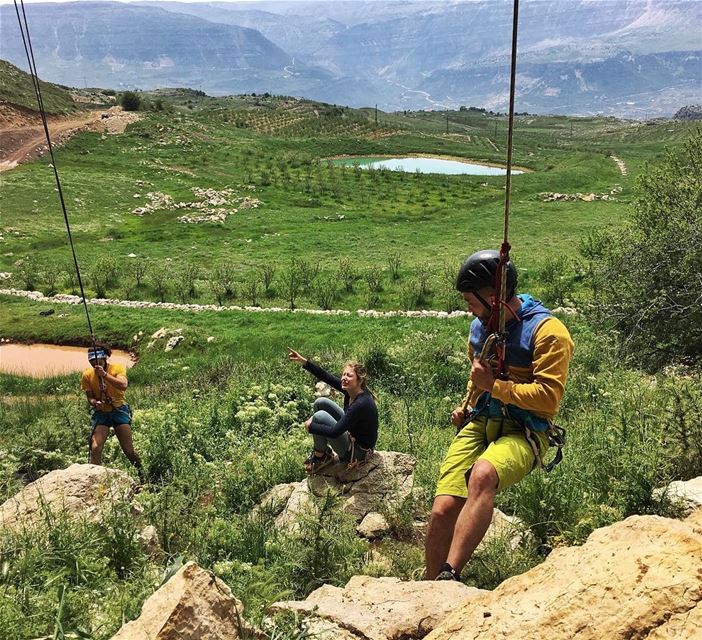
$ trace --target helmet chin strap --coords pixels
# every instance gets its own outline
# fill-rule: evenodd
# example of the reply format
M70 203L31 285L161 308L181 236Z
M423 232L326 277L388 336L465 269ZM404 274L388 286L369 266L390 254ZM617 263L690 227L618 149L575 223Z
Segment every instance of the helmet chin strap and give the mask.
M473 294L483 306L487 309L490 314L492 314L493 309L491 304L490 304L476 291L474 291Z

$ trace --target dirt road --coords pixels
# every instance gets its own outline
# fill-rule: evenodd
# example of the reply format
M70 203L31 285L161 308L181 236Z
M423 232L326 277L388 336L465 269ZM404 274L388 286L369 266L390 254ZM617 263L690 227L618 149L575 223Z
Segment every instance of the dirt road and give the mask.
M42 125L28 127L0 129L0 171L5 171L13 168L20 162L34 159L39 155L47 150L47 146L44 129ZM92 112L79 118L71 118L66 120L50 122L49 129L52 145L59 144L76 132L87 129L93 123L100 120L100 112Z
M0 172L14 168L17 164L35 159L48 151L44 130L38 115L28 120L26 114L8 113L6 108L0 120L4 126L0 131ZM79 131L101 131L112 134L122 133L128 124L140 118L140 114L124 112L118 107L112 107L106 111L92 111L76 116L71 116L64 119L52 117L49 122L49 130L53 147L59 146Z

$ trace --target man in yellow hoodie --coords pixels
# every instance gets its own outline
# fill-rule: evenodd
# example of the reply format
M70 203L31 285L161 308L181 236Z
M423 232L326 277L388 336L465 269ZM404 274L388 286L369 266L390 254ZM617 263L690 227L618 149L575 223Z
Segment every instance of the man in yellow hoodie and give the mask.
M506 379L497 378L490 363L482 362L479 357L489 336L499 252L486 249L471 255L460 268L455 285L468 304L468 309L475 317L471 325L468 354L473 366L464 402L452 412L451 421L459 429L442 464L425 545L426 579L459 580L461 571L484 536L491 521L496 494L520 481L534 468L541 465L541 459L549 445L548 432L559 407L564 390L574 345L567 328L538 301L527 295L516 295L517 271L512 262L507 263L507 310L505 359Z
M103 448L112 426L123 451L132 464L136 467L139 477L143 480L142 462L133 445L131 423L131 410L125 399L125 394L128 384L126 369L123 365L108 363L108 359L111 355L111 349L105 344L97 343L88 349L88 358L90 366L83 371L80 385L86 396L93 412L91 417L92 431L90 439L90 460L92 464L100 465Z

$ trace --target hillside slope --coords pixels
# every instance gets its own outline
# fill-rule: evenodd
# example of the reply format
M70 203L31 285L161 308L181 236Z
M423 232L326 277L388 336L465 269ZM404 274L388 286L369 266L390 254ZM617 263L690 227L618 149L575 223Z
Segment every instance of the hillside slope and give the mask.
M17 67L5 60L0 60L0 103L5 102L37 111L37 104L31 76ZM66 88L40 80L40 86L45 109L48 113L57 114L63 114L76 111L80 108L73 99Z

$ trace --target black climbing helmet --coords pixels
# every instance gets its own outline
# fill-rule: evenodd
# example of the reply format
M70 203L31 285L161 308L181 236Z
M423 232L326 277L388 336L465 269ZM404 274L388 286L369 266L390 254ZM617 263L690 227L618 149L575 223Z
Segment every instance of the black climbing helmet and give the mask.
M495 287L496 274L500 256L499 251L493 250L481 250L468 257L459 269L455 286L459 292L475 292L485 287ZM507 261L507 277L506 282L507 288L505 300L510 300L514 295L517 283L517 272L513 262Z

